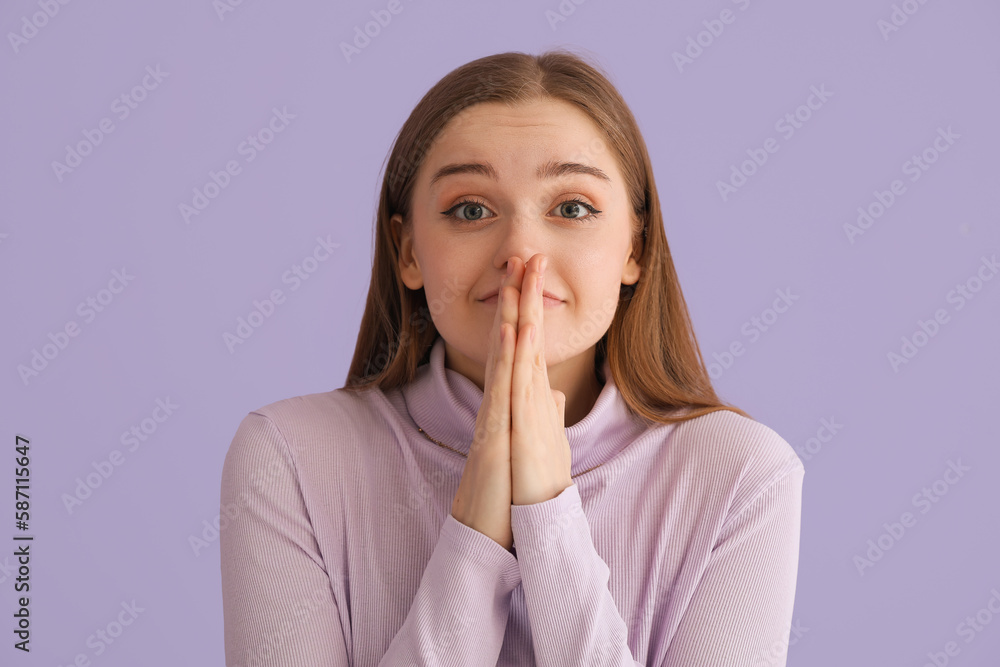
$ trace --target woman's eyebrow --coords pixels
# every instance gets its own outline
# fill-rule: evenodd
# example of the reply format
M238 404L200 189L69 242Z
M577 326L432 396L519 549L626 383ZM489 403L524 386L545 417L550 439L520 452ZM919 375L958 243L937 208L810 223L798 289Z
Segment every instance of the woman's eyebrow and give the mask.
M564 162L551 159L536 170L536 174L539 179L554 178L571 174L580 174L589 175L605 181L610 185L611 179L604 171L596 167L576 162ZM433 186L435 182L450 175L463 174L476 174L485 176L495 181L499 181L499 176L495 168L488 162L483 163L455 163L446 165L437 171L430 180L430 186Z

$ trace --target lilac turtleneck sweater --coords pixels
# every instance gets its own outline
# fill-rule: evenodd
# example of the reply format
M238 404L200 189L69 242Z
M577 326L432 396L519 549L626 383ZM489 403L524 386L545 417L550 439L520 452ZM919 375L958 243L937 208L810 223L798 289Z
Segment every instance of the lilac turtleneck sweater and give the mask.
M573 476L600 463L550 501L510 508L516 556L485 535L457 521L449 514L466 459L427 440L416 427L467 455L483 393L469 378L444 367L444 341L439 336L413 383L399 389L354 395L341 389L280 400L251 412L242 420L226 455L222 475L220 533L226 664L230 666L277 665L290 667L367 665L546 666L784 667L797 577L803 465L789 444L770 428L729 411L717 411L677 425L646 425L630 417L605 361L603 389L587 417L565 429L571 447Z

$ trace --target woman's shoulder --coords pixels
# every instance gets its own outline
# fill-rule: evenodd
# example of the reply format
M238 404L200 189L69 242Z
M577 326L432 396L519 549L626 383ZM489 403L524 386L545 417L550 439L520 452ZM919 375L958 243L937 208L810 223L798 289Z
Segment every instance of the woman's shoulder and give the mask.
M380 400L376 395L379 391L359 392L348 391L341 388L329 391L298 395L273 401L250 411L268 418L277 424L307 428L323 427L338 423L342 426L356 418L358 414L376 411Z
M703 502L720 509L726 517L736 516L783 480L792 482L781 486L782 493L799 494L804 467L794 449L784 438L768 425L730 410L716 410L673 424L671 428L664 424L662 471L671 477L671 485L689 496L685 501L695 506Z
M251 410L243 418L238 428L237 439L243 433L267 434L290 451L301 450L317 443L327 443L334 439L350 442L358 442L358 436L377 428L385 422L388 404L383 394L377 389L361 392L348 391L341 388L336 390L299 395L276 400Z
M671 436L671 450L695 468L710 471L735 483L765 486L788 474L805 472L802 461L788 441L768 425L730 410L716 410L677 424Z

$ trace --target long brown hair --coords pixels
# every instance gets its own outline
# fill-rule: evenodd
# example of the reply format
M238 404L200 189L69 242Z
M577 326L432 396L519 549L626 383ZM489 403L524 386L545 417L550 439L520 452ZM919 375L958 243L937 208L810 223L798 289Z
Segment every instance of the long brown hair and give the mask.
M642 272L636 285L622 285L612 324L595 346L595 372L607 357L614 382L631 412L655 423L681 422L717 410L731 410L749 418L745 411L719 401L698 346L667 243L650 158L635 119L618 91L600 69L569 50L557 49L535 56L517 51L481 57L449 72L423 96L397 134L385 169L377 215L374 256L370 286L354 354L344 389L359 392L377 386L384 392L413 380L419 365L428 361L430 349L438 334L431 317L444 303L428 304L424 289L410 290L401 280L398 265L399 247L389 219L397 212L409 223L413 187L417 170L448 121L476 104L486 102L516 104L548 97L572 103L586 113L603 133L621 168L632 209L633 250Z

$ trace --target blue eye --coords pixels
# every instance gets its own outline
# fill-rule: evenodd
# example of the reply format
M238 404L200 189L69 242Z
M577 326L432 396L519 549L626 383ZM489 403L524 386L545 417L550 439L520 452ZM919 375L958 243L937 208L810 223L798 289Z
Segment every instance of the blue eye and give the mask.
M483 218L479 217L467 218L455 215L455 211L462 209L467 206L473 211L480 209L491 210L486 207L484 203L474 199L464 199L447 210L442 212L442 214L453 218L464 223L477 222Z
M569 219L586 219L590 217L596 217L602 212L579 198L572 198L560 203L559 207L565 206L567 204L571 204L571 210L576 209L580 206L584 207L592 215L584 217L573 217Z
M481 214L482 209L489 210L484 203L474 198L464 199L445 211L442 211L441 214L454 219L463 224L469 224L483 220L485 217L477 217L469 218L456 215L456 211L461 210L468 205L469 208L463 210ZM569 204L574 204L568 210L577 210L581 206L587 210L590 215L586 216L572 216L563 218L570 220L588 220L592 218L596 218L602 211L596 208L579 198L575 197L563 201L557 206L557 210Z

